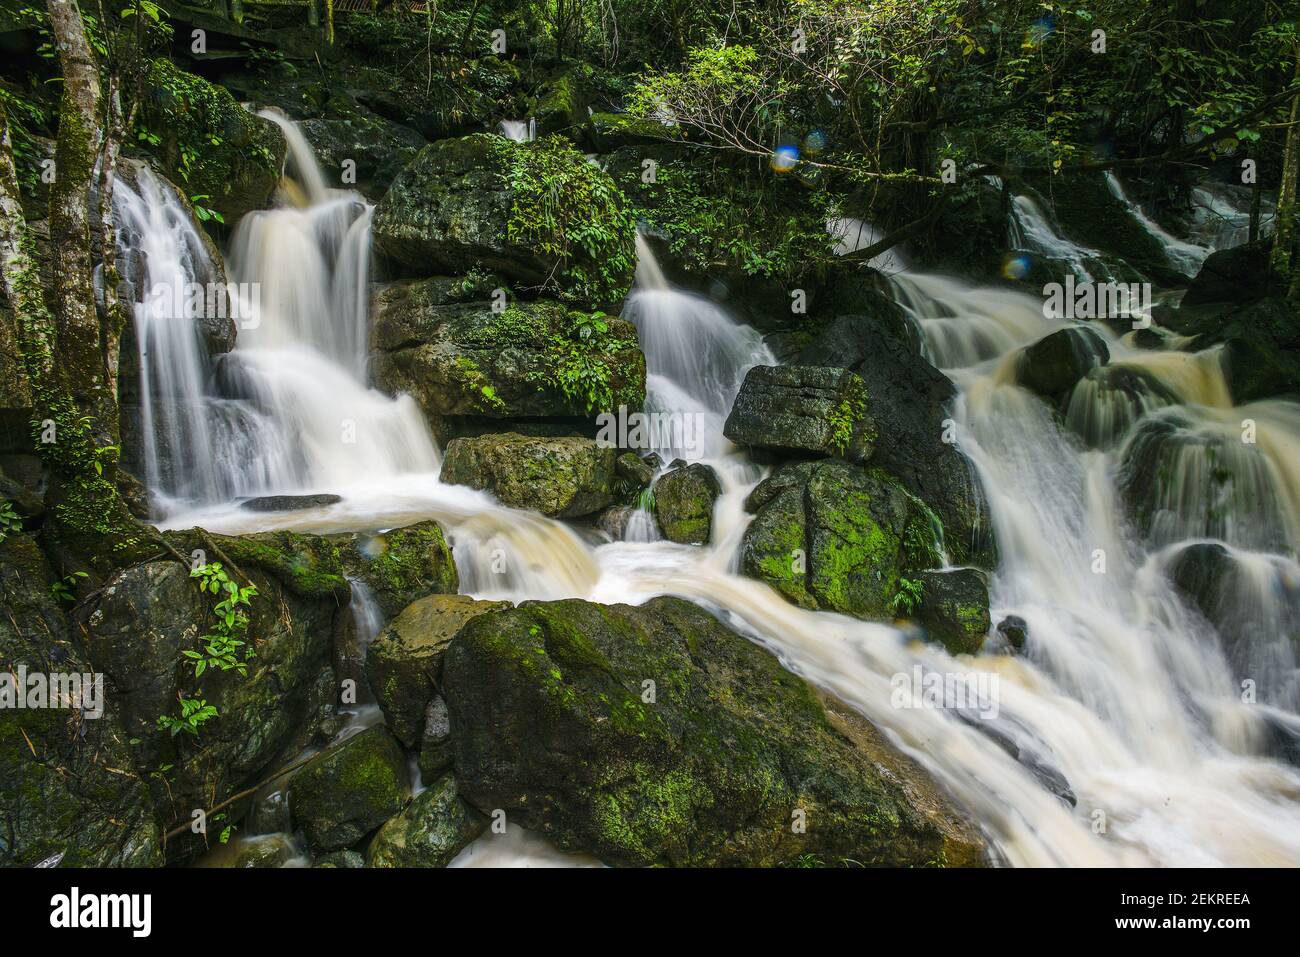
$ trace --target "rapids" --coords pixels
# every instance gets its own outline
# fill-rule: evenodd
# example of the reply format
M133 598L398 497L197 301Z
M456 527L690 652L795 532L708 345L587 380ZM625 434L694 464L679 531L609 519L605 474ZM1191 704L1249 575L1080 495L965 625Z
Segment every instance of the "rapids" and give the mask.
M1064 430L1041 401L1016 385L1010 370L1021 349L1066 323L1044 317L1040 299L911 270L902 256L890 257L894 293L924 338L926 355L957 383L958 442L984 481L1001 549L1001 565L991 579L993 621L1013 612L1028 621L1029 640L1022 656L1006 655L993 640L979 657L954 657L902 627L803 610L735 571L747 493L765 472L722 438L721 426L747 367L774 361L759 336L712 302L669 285L645 243L625 316L637 325L649 370L649 410L702 417L704 441L698 448L659 448L666 463L678 455L713 463L723 484L710 547L677 546L643 531L622 542L498 504L487 494L438 482L439 452L410 398L390 399L367 387L365 368L369 208L359 196L327 188L297 128L273 113L288 135L296 183L285 186L283 204L240 222L230 254L234 279L262 285L256 320L229 355L208 360L186 322L161 329L138 313L150 485L165 529L197 525L228 534L282 527L313 532L387 529L430 518L441 522L452 542L464 592L483 597L638 603L667 592L700 601L798 673L857 708L931 772L984 829L997 863L1012 865L1300 865L1300 771L1271 756L1276 727L1300 728L1294 644L1300 571L1294 560L1300 514L1300 416L1281 401L1233 409L1215 355L1144 351L1100 326L1116 362L1143 371L1169 390L1166 402L1126 412L1100 411L1099 439L1090 448ZM1154 539L1140 536L1126 519L1117 482L1126 444L1146 417L1177 411L1197 436L1257 421L1259 442L1239 452L1251 465L1251 489L1269 497L1284 520L1285 549L1266 554L1245 538L1227 543L1241 570L1228 584L1242 623L1230 651L1169 585L1168 566L1191 533L1210 445L1192 440L1170 464L1168 522ZM150 252L150 275L197 276L202 256L187 215L146 178L140 194L124 191L118 214ZM994 673L1000 678L996 717L971 708L893 707L890 681L916 668L940 674ZM467 847L457 865L573 863L536 837L514 830ZM1028 196L1014 211L1023 242L1091 276L1095 252L1068 242ZM338 492L336 506L269 515L238 508L243 495L303 491ZM843 251L870 244L875 231L842 221L831 226ZM1234 676L1243 668L1260 670L1259 704L1245 704ZM1111 400L1083 394L1084 408ZM362 606L365 631L379 626Z

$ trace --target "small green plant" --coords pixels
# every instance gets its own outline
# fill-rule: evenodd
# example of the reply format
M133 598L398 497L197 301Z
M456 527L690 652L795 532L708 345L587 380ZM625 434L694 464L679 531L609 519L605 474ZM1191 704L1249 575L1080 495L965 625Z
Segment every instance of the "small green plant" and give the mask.
M215 624L210 631L199 639L201 651L186 649L181 653L193 663L196 679L210 668L224 671L237 670L242 677L247 675L247 662L255 654L243 639L249 620L243 610L257 593L256 585L241 586L230 578L220 563L214 562L199 566L191 571L191 577L198 579L202 592L223 596L214 608Z
M0 505L0 542L4 541L8 535L17 533L22 531L23 525L21 517L17 514L11 501L2 501Z
M74 586L77 580L87 578L88 574L83 571L77 571L51 584L50 589L52 595L56 600L71 603L75 600Z
M224 225L225 221L221 213L205 205L212 197L208 194L194 194L190 199L195 216L202 222L214 221Z
M209 720L218 717L218 710L201 698L191 698L180 697L181 714L179 718L171 715L160 715L157 720L158 729L169 731L173 737L183 732L196 737L201 726Z
M920 580L911 579L900 577L897 590L888 603L891 613L898 615L911 615L921 603L924 583Z

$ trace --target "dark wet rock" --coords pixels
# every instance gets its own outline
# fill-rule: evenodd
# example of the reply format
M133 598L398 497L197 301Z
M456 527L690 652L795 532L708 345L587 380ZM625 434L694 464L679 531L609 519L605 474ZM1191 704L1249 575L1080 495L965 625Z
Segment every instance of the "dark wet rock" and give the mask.
M805 608L836 611L868 619L890 618L901 579L938 563L933 513L890 476L878 469L866 470L838 460L786 464L757 486L745 506L756 515L744 534L740 559L743 572L769 584L790 601Z
M455 776L447 774L414 797L405 810L384 824L372 842L369 851L369 867L444 867L487 828L488 819L463 801L458 795Z
M748 371L723 430L725 435L735 443L793 456L830 455L861 463L871 455L876 432L870 416L867 386L857 374L835 366L757 366Z
M313 149L328 185L340 188L355 188L371 199L378 199L426 143L424 136L408 127L385 118L361 106L351 105L344 114L306 120L300 123L300 128ZM350 182L343 181L346 161L351 161L355 167L348 167L356 178Z
M1182 403L1177 394L1143 369L1121 365L1104 365L1092 368L1073 388L1063 403L1065 425L1091 448L1108 449L1114 447L1140 419L1153 410Z
M542 300L513 304L499 312L491 303L492 288L479 285L463 290L457 280L433 279L389 284L375 296L372 334L373 374L379 387L393 394L405 392L413 396L441 438L454 433L455 420L482 420L499 432L503 420L513 423L531 420L560 420L586 429L591 416L606 409L593 407L590 398L573 390L563 375L563 363L578 359L607 386L610 410L626 405L632 412L641 409L645 395L645 362L632 324L606 316L602 332L584 315L574 313L560 303Z
M707 612L678 598L657 598L639 607L570 601L534 603L477 617L460 632L446 655L445 685L454 735L456 776L461 795L479 810L503 809L509 820L541 833L565 850L588 851L615 865L776 865L810 854L830 863L967 865L982 861L982 841L921 770L885 745L878 732L858 716L829 709L802 680L784 669L772 654L726 628Z
M996 549L987 502L974 468L955 443L944 438L951 433L949 403L957 396L953 384L921 355L919 337L898 306L869 283L856 278L835 282L828 294L828 307L834 315L797 359L805 365L833 365L853 370L867 383L870 394L870 415L878 434L870 462L902 480L907 489L931 506L942 521L945 544L955 561L993 567L996 563Z
M479 601L464 595L430 595L413 603L397 616L371 643L365 662L366 676L394 735L408 747L418 747L425 727L427 711L439 685L444 654L451 640L463 625L477 615L508 606L507 602Z
M1199 272L1189 286L1179 307L1196 307L1211 304L1225 304L1237 306L1280 294L1284 291L1283 281L1270 269L1271 240L1257 242L1214 251L1205 260Z
M246 842L240 849L231 866L235 868L280 868L297 856L297 852L289 840L280 835L269 835Z
M1017 363L1016 374L1018 382L1027 389L1051 401L1058 401L1095 367L1109 363L1109 350L1103 338L1096 332L1085 327L1069 327L1050 334L1024 350Z
M996 630L1016 652L1022 651L1028 638L1028 624L1020 615L1007 615L997 625Z
M335 494L321 493L319 494L291 495L275 495L250 498L240 503L242 508L249 511L264 512L293 511L324 507L341 502L343 497Z
M352 869L366 867L365 859L358 851L345 850L323 854L315 859L312 867L325 868L341 868Z
M140 762L123 726L120 704L106 685L103 716L88 720L79 709L61 707L0 709L0 866L31 867L53 859L65 867L159 866L163 862L162 831L143 777L147 764ZM27 674L73 673L90 674L95 670L49 588L56 578L32 537L10 531L0 543L0 670L12 679L24 669Z
M1300 310L1293 301L1281 296L1269 296L1249 301L1225 304L1183 305L1168 322L1173 329L1194 338L1193 346L1200 349L1222 344L1225 373L1235 402L1244 403L1274 397L1300 397Z
M650 485L656 470L648 461L631 452L627 452L618 456L615 465L616 474L630 483L637 489L642 489Z
M951 654L978 654L991 626L987 582L983 571L971 568L919 572L917 579L923 585L917 617L932 640L939 641Z
M443 483L464 485L492 492L504 505L535 509L550 517L573 518L597 512L614 501L614 465L618 452L591 439L575 437L539 438L509 433L454 439L446 448L441 477Z
M338 693L332 663L334 642L347 616L350 591L335 549L325 538L286 532L205 538L193 532L172 532L168 539L186 557L201 553L206 561L234 563L227 572L242 584L251 582L258 590L245 611L249 619L246 635L257 651L247 664L247 672L209 670L196 682L191 663L184 656L212 626L216 596L201 594L188 566L170 559L132 566L112 576L78 614L95 670L101 671L126 733L137 740L137 760L145 767L174 764L164 789L159 781L157 797L166 820L184 817L262 779L267 771L303 750L332 709ZM199 738L174 737L157 726L158 716L176 713L178 695L196 692L219 712L203 726ZM182 840L169 844L169 853L186 854L189 846ZM210 541L222 551L224 558L210 552Z
M289 786L289 800L295 826L301 828L314 852L341 850L353 844L403 809L407 794L405 757L396 741L383 726L375 726L348 737L319 755L294 775Z
M674 469L658 479L654 486L654 514L661 532L668 540L682 544L707 544L711 538L712 521L715 502L721 493L721 487L716 473L711 466L697 463Z

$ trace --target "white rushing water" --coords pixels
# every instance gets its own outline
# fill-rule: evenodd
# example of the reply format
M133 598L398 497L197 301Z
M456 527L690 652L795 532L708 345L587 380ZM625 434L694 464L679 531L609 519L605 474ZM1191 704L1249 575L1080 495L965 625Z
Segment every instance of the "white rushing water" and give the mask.
M1161 399L1117 411L1113 394L1092 382L1077 404L1102 409L1089 446L1067 434L1045 404L1014 383L1020 350L1065 323L1043 317L1041 301L1008 289L979 287L941 276L902 271L891 280L898 298L924 335L926 353L957 382L958 439L986 488L1002 554L990 586L994 620L1013 612L1029 624L1025 653L955 657L897 627L795 608L762 583L735 574L736 552L746 524L743 498L764 473L722 439L721 425L747 367L774 361L758 335L705 299L671 287L641 242L637 284L624 313L637 325L649 368L649 410L702 417L702 442L660 445L660 455L709 461L723 483L710 547L679 546L643 531L632 540L593 545L564 523L498 505L489 495L437 482L438 453L408 399L391 400L366 389L363 362L337 339L364 324L364 300L348 283L364 282L367 213L356 200L313 185L306 154L294 158L306 185L307 205L253 214L238 229L233 257L239 277L270 282L262 324L228 359L249 383L230 402L247 402L268 422L264 448L289 450L286 472L248 459L223 495L199 495L163 523L237 533L276 527L321 532L388 529L433 517L448 529L465 593L510 599L575 597L633 604L663 593L695 599L780 657L785 665L857 708L928 769L985 830L997 861L1013 865L1300 864L1300 772L1268 755L1269 728L1293 724L1298 703L1294 643L1300 570L1290 555L1262 550L1246 531L1251 521L1219 522L1234 570L1217 599L1239 610L1233 636L1218 636L1168 583L1186 531L1200 543L1207 513L1236 505L1204 490L1224 462L1206 438L1247 416L1258 423L1260 438L1239 463L1252 493L1267 494L1293 552L1300 490L1300 425L1295 406L1277 401L1233 409L1214 355L1140 351L1098 326L1118 366L1148 375L1166 390ZM1168 457L1160 533L1146 539L1129 527L1119 498L1120 464L1138 425L1177 410L1189 437ZM981 718L970 709L891 706L891 678L918 668L937 673L996 673L1001 680L997 716ZM479 841L460 856L457 865L587 863L558 857L533 835ZM340 504L298 512L257 515L237 508L235 498L252 486L280 491L309 488L340 493ZM1258 704L1245 704L1236 676L1259 672ZM339 448L339 418L359 423L357 445ZM278 275L290 243L296 244L293 276ZM1075 263L1091 252L1057 245L1053 251ZM145 212L167 201L144 196ZM379 627L367 616L358 630Z

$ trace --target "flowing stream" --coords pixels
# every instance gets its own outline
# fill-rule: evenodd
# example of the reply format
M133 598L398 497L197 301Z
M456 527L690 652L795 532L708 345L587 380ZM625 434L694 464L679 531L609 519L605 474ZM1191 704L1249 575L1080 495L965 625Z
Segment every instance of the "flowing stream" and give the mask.
M957 384L958 441L984 482L1002 551L991 585L994 621L1011 612L1026 619L1029 636L1024 653L953 657L902 628L795 608L762 583L735 574L745 495L765 473L721 437L721 426L747 367L774 362L760 336L705 299L671 287L642 242L637 280L624 314L637 325L649 372L647 410L698 423L698 432L672 432L657 448L666 463L678 457L713 463L723 487L708 548L657 541L646 512L631 540L607 541L532 512L503 508L487 494L438 482L439 453L410 398L390 399L366 387L365 368L369 207L357 195L328 189L296 127L274 114L290 139L294 179L278 208L248 215L236 231L229 261L237 281L262 283L256 322L228 356L207 360L185 322L166 336L137 315L144 373L156 382L150 415L159 465L148 476L165 527L201 526L228 534L283 527L313 532L388 529L432 517L450 534L464 592L482 597L640 602L663 593L695 599L781 658L784 664L861 711L931 772L984 829L997 862L1013 865L1300 865L1300 771L1273 756L1277 734L1300 729L1295 649L1300 571L1293 558L1300 526L1300 414L1287 402L1232 408L1216 355L1142 351L1097 324L1119 365L1160 384L1147 404L1125 405L1114 391L1087 380L1070 409L1093 430L1090 444L1069 435L1041 401L1015 384L1015 364L1021 349L1066 323L1044 317L1040 299L911 270L896 256L892 288L924 337L926 352ZM1221 637L1172 590L1168 571L1185 545L1224 538L1235 573L1225 580L1222 601L1236 609L1236 634ZM1163 414L1182 441L1158 447L1167 486L1158 527L1142 536L1126 522L1119 492L1124 455L1150 419ZM150 255L150 275L199 273L188 219L148 183L121 206ZM945 674L993 672L1001 679L996 717L967 708L892 707L891 678L917 669ZM461 854L457 865L578 863L519 831L481 839ZM1091 250L1063 246L1052 224L1028 203L1016 209L1023 234L1087 274ZM338 492L337 505L284 513L251 513L237 504L246 495L303 491ZM1207 476L1227 468L1241 480L1241 494L1208 500ZM1257 422L1258 443L1225 451L1247 417ZM1251 531L1264 513L1282 523L1267 548ZM1245 704L1236 676L1258 674L1257 703ZM176 463L172 417L180 416L188 457Z

